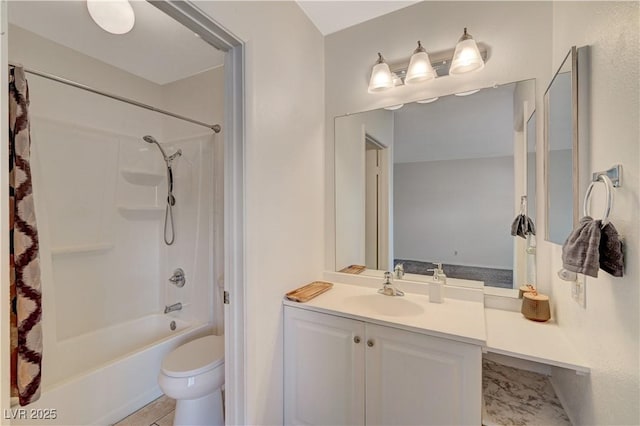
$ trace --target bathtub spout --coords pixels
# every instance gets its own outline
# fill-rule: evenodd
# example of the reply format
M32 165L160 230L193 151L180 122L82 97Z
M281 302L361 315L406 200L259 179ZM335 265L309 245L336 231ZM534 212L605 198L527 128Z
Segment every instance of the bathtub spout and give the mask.
M165 307L164 313L166 314L171 312L181 310L182 308L182 303L179 302L174 304L166 306Z

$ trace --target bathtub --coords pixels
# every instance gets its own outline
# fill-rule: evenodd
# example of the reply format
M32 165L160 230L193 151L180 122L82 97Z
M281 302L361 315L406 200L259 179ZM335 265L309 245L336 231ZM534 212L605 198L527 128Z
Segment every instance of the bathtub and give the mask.
M48 354L45 346L43 372L43 390L39 400L19 411L22 407L14 406L8 414L13 417L10 424L23 425L106 425L114 423L163 394L157 384L157 377L163 357L174 348L187 341L212 333L212 326L208 324L190 324L167 315L151 315L136 320L127 322L61 341L49 356L54 357L46 364ZM175 330L170 329L171 320L176 322Z

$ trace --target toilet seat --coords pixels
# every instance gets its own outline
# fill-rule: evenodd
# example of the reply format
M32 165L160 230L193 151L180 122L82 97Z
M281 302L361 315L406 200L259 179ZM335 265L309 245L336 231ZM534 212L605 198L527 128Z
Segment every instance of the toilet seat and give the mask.
M180 346L169 353L164 359L161 366L162 373L170 377L177 377L177 378L194 376L202 374L219 366L224 363L224 336L216 336L210 335L189 342Z

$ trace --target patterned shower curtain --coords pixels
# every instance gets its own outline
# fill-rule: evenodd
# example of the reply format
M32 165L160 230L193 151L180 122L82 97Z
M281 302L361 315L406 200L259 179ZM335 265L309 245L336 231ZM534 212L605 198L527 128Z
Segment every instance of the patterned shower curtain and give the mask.
M10 202L10 256L11 336L11 396L19 397L19 403L23 406L35 401L40 397L42 350L42 330L41 283L37 233L30 165L30 127L28 110L29 104L28 87L23 68L17 66L10 69L9 78L9 158Z

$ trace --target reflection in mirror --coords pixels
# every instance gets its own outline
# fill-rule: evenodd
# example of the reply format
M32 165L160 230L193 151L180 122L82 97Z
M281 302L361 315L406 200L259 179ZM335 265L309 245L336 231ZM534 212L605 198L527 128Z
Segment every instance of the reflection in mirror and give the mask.
M574 204L574 166L573 162L575 149L572 86L572 50L566 57L545 93L546 142L547 204L547 232L546 236L549 241L562 245L573 228L575 212Z
M520 197L536 189L527 189L528 181L535 183L535 118L531 119L535 104L535 79L485 89L470 96L447 96L428 104L411 103L395 111L377 110L336 118L335 170L336 180L336 270L351 272L365 270L393 270L398 263L403 264L405 273L430 275L435 262L441 262L448 278L481 281L490 286L513 288L530 281L527 270L536 265L527 258L528 241L510 236L511 223L520 209ZM527 166L531 154L533 165Z
M527 206L526 213L533 222L537 224L536 217L536 112L535 109L527 121L526 132L526 143L527 147L526 168L527 172L526 176L527 190L526 188L527 202ZM526 251L527 255L526 279L524 280L529 284L536 284L536 260L535 253L536 247L535 236L529 235L528 238Z

